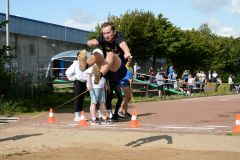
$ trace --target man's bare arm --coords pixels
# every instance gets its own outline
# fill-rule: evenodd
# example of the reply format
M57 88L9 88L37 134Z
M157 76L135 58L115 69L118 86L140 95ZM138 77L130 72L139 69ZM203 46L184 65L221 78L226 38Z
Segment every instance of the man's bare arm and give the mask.
M87 43L88 46L91 47L97 47L99 44L99 42L95 39L91 40L90 39Z
M119 44L119 45L124 52L124 58L126 59L130 57L131 55L131 54L127 45L125 41L124 41Z

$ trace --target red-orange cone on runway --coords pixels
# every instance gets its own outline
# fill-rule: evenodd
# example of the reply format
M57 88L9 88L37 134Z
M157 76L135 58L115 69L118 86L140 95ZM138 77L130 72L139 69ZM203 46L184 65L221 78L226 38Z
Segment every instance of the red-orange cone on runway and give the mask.
M131 124L128 126L127 127L135 128L140 127L142 126L138 125L135 111L132 112Z
M237 114L235 126L235 130L232 130L233 133L240 133L240 114Z
M89 125L86 123L86 121L84 111L82 111L81 114L80 121L78 125L76 126L84 127Z
M44 123L56 123L57 121L56 122L53 115L53 111L51 107L49 115L49 120L46 122Z

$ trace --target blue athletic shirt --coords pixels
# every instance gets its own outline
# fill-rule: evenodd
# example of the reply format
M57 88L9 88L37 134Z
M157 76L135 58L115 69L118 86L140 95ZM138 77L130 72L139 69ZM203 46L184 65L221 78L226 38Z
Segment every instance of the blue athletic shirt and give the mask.
M129 69L127 69L127 73L125 77L122 79L121 84L129 85L130 87L130 84L128 80L131 79L132 79L132 71Z

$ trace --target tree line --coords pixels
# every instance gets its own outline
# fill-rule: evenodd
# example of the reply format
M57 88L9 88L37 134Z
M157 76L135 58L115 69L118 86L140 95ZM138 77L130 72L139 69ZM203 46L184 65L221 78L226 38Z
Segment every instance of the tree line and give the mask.
M168 18L164 17L161 13L156 16L150 11L138 10L137 9L132 11L128 10L125 14L118 16L114 16L109 13L108 17L108 21L111 21L115 24L116 30L122 32L125 36L128 45L134 61L142 60L144 61L153 60L153 67L154 67L156 59L165 58L169 67L171 63L174 65L174 69L180 77L184 70L189 70L192 75L195 76L196 72L201 70L206 72L209 70L216 70L220 78L222 78L223 82L227 82L229 75L236 75L236 82L240 82L240 69L239 65L240 59L240 37L236 38L232 37L223 37L216 34L208 27L208 24L202 24L198 29L184 30L170 22ZM102 33L101 28L101 24L97 24L94 30L88 34L88 39L93 39L98 37Z

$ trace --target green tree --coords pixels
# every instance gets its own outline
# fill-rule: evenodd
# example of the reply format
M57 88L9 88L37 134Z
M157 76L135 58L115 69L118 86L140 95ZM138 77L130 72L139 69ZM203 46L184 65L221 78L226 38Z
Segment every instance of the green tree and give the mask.
M219 75L219 77L221 77L224 82L227 82L229 75L233 75L237 76L239 72L240 68L239 64L240 62L240 38L226 37L222 37L220 36L216 38L216 41L218 41L220 48L219 46L219 50L218 54L215 54L215 57L211 68L217 71Z
M169 43L170 45L168 48L167 56L166 56L169 62L173 64L177 73L181 73L185 70L190 70L190 73L194 75L195 72L200 69L202 70L206 70L210 67L212 62L214 58L214 55L218 53L218 47L219 47L209 35L202 35L200 31L193 29L191 30L176 30L175 33L175 37L173 43Z

